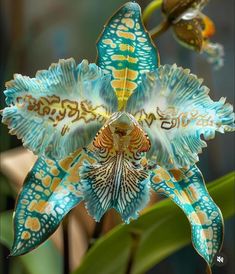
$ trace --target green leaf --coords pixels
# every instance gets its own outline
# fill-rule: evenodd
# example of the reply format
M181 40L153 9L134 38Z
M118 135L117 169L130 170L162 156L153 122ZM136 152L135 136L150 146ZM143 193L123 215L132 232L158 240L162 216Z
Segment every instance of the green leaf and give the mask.
M177 206L169 199L165 199L149 209L137 220L132 222L128 225L121 225L117 227L103 237L99 239L87 254L80 266L73 274L88 274L92 273L101 274L106 274L125 273L128 267L131 267L131 274L139 274L143 273L156 264L168 256L190 243L191 239L190 226L185 216ZM225 219L231 217L235 212L233 204L235 199L234 186L235 173L233 172L207 185L211 196L220 208Z
M30 274L48 274L55 273L60 274L62 267L62 257L59 252L54 245L50 239L44 244L40 246L37 250L35 250L28 254L23 256L12 258L15 259L20 259L26 270ZM13 241L13 236L12 211L7 211L0 214L0 243L4 244L9 249Z

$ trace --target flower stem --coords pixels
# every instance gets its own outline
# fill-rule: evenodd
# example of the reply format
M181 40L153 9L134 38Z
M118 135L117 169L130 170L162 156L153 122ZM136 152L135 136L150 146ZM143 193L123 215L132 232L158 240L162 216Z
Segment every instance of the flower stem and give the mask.
M139 244L141 235L140 234L138 231L134 231L130 232L130 234L132 239L132 243L130 252L128 261L127 266L125 273L126 274L131 274L133 269L132 270L134 261L136 254L136 253L138 249Z
M147 6L143 12L143 21L146 26L146 24L147 22L154 11L161 7L163 0L155 0L153 1Z
M70 272L70 268L69 251L69 218L69 213L64 219L62 224L63 228L63 273L65 274L69 274Z
M100 236L102 232L104 221L104 217L102 217L100 221L101 222L97 222L94 229L93 234L91 238L88 246L88 250L92 247L95 242Z
M149 33L152 38L155 38L159 36L168 30L170 26L170 24L168 20L166 20L164 21L157 26L151 30L150 29Z

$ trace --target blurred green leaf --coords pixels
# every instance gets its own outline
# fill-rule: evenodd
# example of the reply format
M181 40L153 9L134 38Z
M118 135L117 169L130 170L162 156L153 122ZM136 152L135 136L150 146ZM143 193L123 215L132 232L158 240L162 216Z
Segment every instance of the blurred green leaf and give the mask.
M28 254L15 258L20 259L26 270L30 274L50 274L54 273L58 274L62 273L62 257L59 252L54 245L51 240L49 240L37 249ZM0 242L6 246L6 247L10 248L13 241L12 217L13 211L7 211L0 214Z
M171 254L185 246L191 242L190 226L185 216L179 208L168 199L165 199L146 211L138 220L132 222L128 225L121 225L117 227L96 242L96 243L87 254L80 266L73 274L88 274L92 273L101 274L117 274L127 273L138 274L143 273ZM207 185L208 189L212 197L222 211L224 218L228 218L235 214L234 203L235 198L234 187L234 183L235 173L233 172Z
M10 185L9 184L8 180L0 171L0 196L1 198L4 197L8 196L13 197L15 196L15 194Z

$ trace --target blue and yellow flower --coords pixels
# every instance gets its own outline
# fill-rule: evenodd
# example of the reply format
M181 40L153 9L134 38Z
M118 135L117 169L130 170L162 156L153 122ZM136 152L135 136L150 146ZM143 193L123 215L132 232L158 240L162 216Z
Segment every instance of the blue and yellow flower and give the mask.
M199 136L203 135L206 140L213 138L217 130L222 133L234 130L234 116L232 108L222 97L218 102L213 102L208 95L209 89L202 85L202 81L185 69L176 66L160 65L158 53L148 33L143 26L140 7L137 3L128 2L116 12L106 25L97 43L98 55L97 64L90 64L85 60L77 66L73 59L61 60L56 64L52 64L49 69L40 71L32 78L16 74L13 80L7 83L5 93L7 106L2 112L2 122L8 125L10 132L22 140L24 145L38 156L38 160L26 178L15 209L14 220L15 236L11 256L21 255L30 251L46 240L56 229L67 213L83 200L89 213L98 222L109 208L115 208L126 223L138 217L138 212L147 205L151 189L172 199L184 212L188 218L192 228L192 242L198 253L211 265L215 255L221 247L223 238L223 219L219 209L208 194L202 175L195 164L198 160L198 154L206 144Z

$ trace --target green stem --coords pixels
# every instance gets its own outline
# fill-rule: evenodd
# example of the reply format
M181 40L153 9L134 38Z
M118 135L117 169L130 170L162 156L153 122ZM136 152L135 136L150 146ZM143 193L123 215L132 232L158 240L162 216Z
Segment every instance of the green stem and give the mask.
M103 216L100 221L101 222L97 222L94 229L93 234L91 238L88 246L88 250L93 246L96 241L100 236L102 232L103 228L104 218L104 216Z
M171 25L169 22L169 21L166 20L164 21L160 24L151 30L150 29L149 33L152 38L157 38L155 37L159 36L168 30Z
M125 274L131 274L133 269L134 260L136 256L136 253L138 249L139 244L141 235L140 234L138 231L132 231L130 233L132 240L131 248L130 252L126 269Z
M145 9L143 13L143 21L145 25L146 25L146 24L150 17L153 13L153 12L161 7L163 0L155 0L149 4Z
M70 268L69 251L69 219L69 215L67 215L63 221L62 225L63 227L63 273L65 274L69 274L70 272Z

